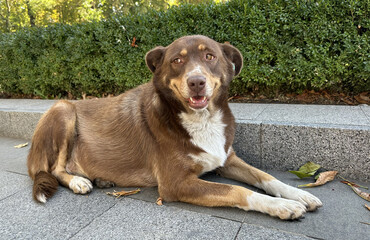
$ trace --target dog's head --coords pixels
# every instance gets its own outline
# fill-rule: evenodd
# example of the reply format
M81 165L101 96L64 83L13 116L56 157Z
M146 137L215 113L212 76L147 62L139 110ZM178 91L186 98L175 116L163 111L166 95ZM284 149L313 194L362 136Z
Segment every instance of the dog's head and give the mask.
M156 90L169 101L173 101L180 102L183 107L188 110L199 110L204 109L222 96L227 98L227 90L232 78L240 73L243 62L241 53L234 47L228 44L222 44L204 36L196 35L194 36L186 36L178 39L166 47L157 47L147 53L146 58L147 65L154 75L153 79Z

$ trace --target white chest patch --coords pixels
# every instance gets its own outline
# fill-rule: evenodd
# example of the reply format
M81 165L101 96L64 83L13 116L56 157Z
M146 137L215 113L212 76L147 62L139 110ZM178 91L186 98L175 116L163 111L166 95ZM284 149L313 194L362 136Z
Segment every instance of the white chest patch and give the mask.
M203 173L216 169L218 167L223 166L227 158L227 154L225 151L225 134L224 134L226 125L222 121L223 113L219 110L212 115L211 115L208 110L202 110L204 111L195 112L191 114L185 113L180 113L181 122L183 126L187 131L191 137L191 143L206 151L196 155L190 153L189 156L193 158L193 160L203 166Z

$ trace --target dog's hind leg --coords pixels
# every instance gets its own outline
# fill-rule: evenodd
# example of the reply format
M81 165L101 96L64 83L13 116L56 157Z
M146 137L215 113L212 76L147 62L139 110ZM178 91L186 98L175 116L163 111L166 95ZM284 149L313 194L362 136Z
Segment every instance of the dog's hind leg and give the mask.
M72 148L74 143L74 139L76 135L76 114L74 106L71 103L67 102L65 103L70 104L69 108L72 108L67 111L68 118L65 118L64 127L64 131L65 135L59 147L59 152L55 163L52 168L52 174L58 179L59 183L65 186L70 188L74 193L85 194L91 191L93 187L91 181L84 177L74 175L67 172L66 168L68 159Z
M77 193L86 193L92 190L92 184L88 179L71 175L66 172L66 164L73 147L75 136L76 138L76 111L75 107L72 103L65 101L59 101L47 112L43 116L40 120L36 128L32 141L32 145L27 160L28 172L30 176L34 181L33 190L33 196L36 201L44 203L49 198L56 192L59 183L70 188Z
M87 178L70 174L66 171L66 167L68 154L68 145L69 145L67 141L65 141L60 150L56 164L54 165L54 169L51 173L58 179L59 183L65 186L70 188L74 193L85 194L91 191L93 187L91 181Z

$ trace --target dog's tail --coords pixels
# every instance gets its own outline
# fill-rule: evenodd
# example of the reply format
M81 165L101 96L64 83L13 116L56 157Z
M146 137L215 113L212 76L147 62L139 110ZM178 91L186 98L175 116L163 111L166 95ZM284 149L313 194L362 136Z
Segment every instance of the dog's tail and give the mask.
M56 192L59 185L59 184L55 176L54 176L50 173L44 171L40 171L35 175L33 189L33 196L34 200L39 202L42 203L46 203L47 199L53 196L55 192Z
M47 199L53 196L57 189L59 185L58 181L56 177L50 173L51 171L50 169L46 151L47 146L37 141L34 136L31 148L28 157L27 161L28 169L29 176L34 180L33 189L33 197L35 201L42 203L46 203ZM40 146L44 147L46 148L41 148Z
M35 201L42 203L46 203L47 199L53 196L57 189L59 184L57 179L51 172L50 166L54 164L55 160L55 156L54 151L50 145L53 141L41 136L46 136L37 131L36 131L33 137L32 142L31 148L28 155L27 162L29 176L31 177L34 182L33 187L33 197Z

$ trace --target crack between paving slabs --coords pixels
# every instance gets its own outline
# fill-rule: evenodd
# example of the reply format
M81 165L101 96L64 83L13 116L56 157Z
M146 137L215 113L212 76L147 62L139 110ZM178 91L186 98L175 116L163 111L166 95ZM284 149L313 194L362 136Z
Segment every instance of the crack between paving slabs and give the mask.
M240 223L239 229L238 230L234 238L234 240L237 240L237 238L239 234L239 233L241 230L243 223L244 222Z
M0 202L9 198L22 191L23 189L28 188L29 188L29 185L28 185L24 187L18 191L15 192L9 195L5 196L5 197L0 199ZM11 171L6 170L3 172L11 173L23 176L29 176L26 174L24 174Z
M28 174L21 173L7 170L4 171L10 173L11 173L19 175L28 177Z
M81 227L78 231L68 238L69 239L70 239L74 238L77 234L87 227L96 219L100 217L105 213L114 207L118 202L117 200L113 205L104 211L100 214L93 218L92 219L92 220L88 222L85 226Z
M21 191L22 191L22 189L18 191L4 197L5 198L0 199L0 202L9 198L13 196ZM28 186L27 187L28 189Z

